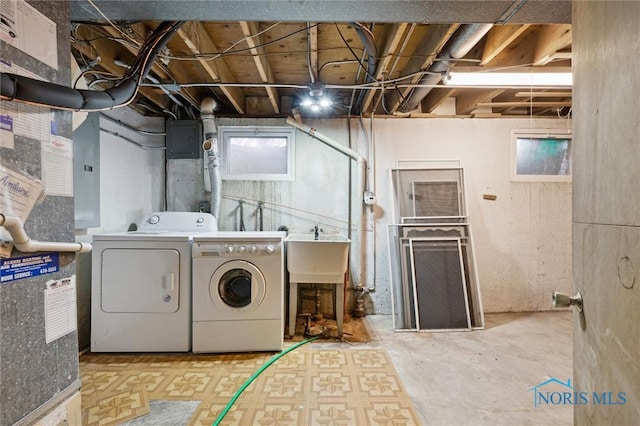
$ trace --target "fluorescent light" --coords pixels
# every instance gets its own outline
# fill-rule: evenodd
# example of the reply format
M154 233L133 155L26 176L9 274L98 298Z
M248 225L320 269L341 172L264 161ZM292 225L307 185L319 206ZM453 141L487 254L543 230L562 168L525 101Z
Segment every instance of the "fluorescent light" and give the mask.
M537 86L554 86L568 87L572 86L572 73L568 72L514 72L510 73L502 72L450 72L443 82L448 86L483 86L506 87L520 86L524 87Z

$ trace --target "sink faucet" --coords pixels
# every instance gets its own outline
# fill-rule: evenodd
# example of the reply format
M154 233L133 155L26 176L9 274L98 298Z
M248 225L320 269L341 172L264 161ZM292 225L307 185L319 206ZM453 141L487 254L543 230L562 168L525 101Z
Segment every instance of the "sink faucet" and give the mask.
M314 240L318 240L319 236L319 230L318 225L315 225L314 228Z

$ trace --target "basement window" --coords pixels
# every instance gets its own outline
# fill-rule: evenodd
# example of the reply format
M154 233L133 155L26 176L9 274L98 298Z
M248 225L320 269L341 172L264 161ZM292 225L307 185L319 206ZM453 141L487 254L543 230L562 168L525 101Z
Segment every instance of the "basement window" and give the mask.
M288 127L252 127L220 126L219 133L221 144L222 178L228 180L294 180L295 160L295 129Z
M519 131L513 131L511 141L511 180L526 182L571 182L571 157L572 139L571 135L540 130L523 132Z

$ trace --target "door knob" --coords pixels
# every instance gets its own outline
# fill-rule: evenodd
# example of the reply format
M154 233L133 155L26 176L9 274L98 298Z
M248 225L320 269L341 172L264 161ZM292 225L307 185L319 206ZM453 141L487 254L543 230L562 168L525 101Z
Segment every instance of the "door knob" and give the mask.
M572 297L563 293L553 291L552 295L553 307L556 308L561 308L566 307L575 306L579 313L583 311L583 301L581 293L578 292L576 295Z

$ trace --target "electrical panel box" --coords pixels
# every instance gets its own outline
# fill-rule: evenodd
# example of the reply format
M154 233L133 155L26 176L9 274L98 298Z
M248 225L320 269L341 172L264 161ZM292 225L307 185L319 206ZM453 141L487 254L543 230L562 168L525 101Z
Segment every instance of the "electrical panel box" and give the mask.
M201 146L203 139L201 121L195 120L173 120L166 123L166 137L167 159L198 159L202 150Z
M75 229L83 229L100 226L100 146L99 113L90 113L85 120L73 133L73 155L75 222Z

